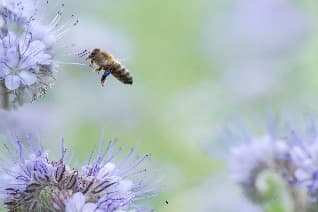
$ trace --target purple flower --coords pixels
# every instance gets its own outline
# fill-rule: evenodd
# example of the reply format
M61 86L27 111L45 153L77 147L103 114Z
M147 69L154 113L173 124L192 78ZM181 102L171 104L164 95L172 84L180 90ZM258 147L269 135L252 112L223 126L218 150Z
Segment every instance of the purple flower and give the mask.
M239 184L247 197L251 200L257 203L262 203L272 201L269 197L282 198L278 196L287 196L290 200L292 204L288 210L297 211L316 211L318 202L318 137L317 130L312 122L310 122L310 127L305 127L306 134L300 130L296 130L290 127L280 132L276 129L271 129L267 136L259 137L255 137L249 140L245 143L231 147L230 164L231 175L235 182Z
M1 159L1 164L2 172L0 176L0 196L6 208L11 211L65 211L69 212L104 211L110 212L115 211L131 210L138 211L151 211L151 209L146 209L136 204L140 200L151 196L154 190L147 185L146 170L141 167L148 155L140 158L136 156L132 149L122 161L114 162L120 151L115 149L116 142L110 142L105 148L101 146L102 151L98 153L95 160L90 159L87 165L83 166L81 169L73 168L66 163L66 150L62 144L62 152L60 158L55 160L51 160L47 152L33 142L28 138L21 140L18 138L14 138L10 145L4 145L7 157Z
M55 58L56 46L61 37L67 32L70 25L77 25L78 21L72 15L72 21L60 26L60 21L65 4L61 4L61 8L51 22L46 23L41 21L43 18L38 15L39 11L45 10L49 8L49 1L41 0L35 1L31 0L21 1L15 1L11 1L0 3L0 14L2 21L0 29L0 86L1 88L0 93L2 97L2 108L8 109L29 102L31 102L47 92L48 88L52 86L55 79L54 75L58 67L58 62Z
M204 25L205 37L203 45L204 50L212 56L215 64L220 66L220 76L224 87L232 93L233 97L243 100L250 99L266 98L272 96L278 95L288 87L288 79L291 79L290 71L298 63L303 64L300 50L304 48L311 39L315 27L306 11L294 1L290 0L217 0L219 1L209 1L213 8L218 4L218 12L206 15L209 17L206 25Z
M289 158L290 162L294 164L295 168L294 172L289 176L292 180L291 182L296 186L306 188L309 195L313 198L315 202L318 202L318 136L310 139L302 137L298 137L298 141L294 143L290 150Z
M288 150L288 146L285 141L281 140L276 140L269 136L265 136L263 137L258 137L251 140L250 142L238 145L231 148L230 167L231 175L235 182L241 185L246 195L251 199L255 201L259 201L261 199L260 194L262 189L259 183L259 177L265 172L269 171L281 175L280 166L285 160L286 155Z

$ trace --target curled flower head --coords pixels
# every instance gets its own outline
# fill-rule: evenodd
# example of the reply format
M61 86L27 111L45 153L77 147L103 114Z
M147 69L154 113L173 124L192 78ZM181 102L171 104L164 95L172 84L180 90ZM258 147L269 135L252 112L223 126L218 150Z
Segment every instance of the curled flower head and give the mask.
M237 146L234 146L231 150L230 166L231 174L234 180L241 185L246 195L251 199L258 202L261 198L259 195L262 189L259 185L259 177L265 172L269 171L280 174L280 165L284 163L285 159L286 152L288 148L287 144L283 141L274 139L269 136L261 137L252 139L249 143L245 143Z
M57 70L59 62L55 59L57 43L68 29L70 24L77 25L78 21L72 15L72 20L64 25L59 25L63 10L64 4L60 6L63 9L58 10L56 16L50 22L40 21L44 19L39 15L39 11L48 9L50 1L40 0L35 0L17 1L11 0L6 3L4 2L0 3L0 15L1 19L0 30L0 83L1 107L7 109L29 102L31 102L47 92L52 85L55 79L54 75Z
M2 173L0 176L1 181L0 186L0 196L6 208L11 211L64 211L73 212L96 211L105 211L109 212L126 210L145 211L151 211L136 204L139 200L151 196L153 190L147 185L147 181L145 177L146 169L140 168L148 155L144 157L137 157L132 149L125 158L116 163L115 159L119 152L115 148L116 142L110 142L97 156L95 160L91 159L86 165L79 169L70 167L65 160L66 154L66 150L62 144L62 153L60 158L56 160L51 160L47 152L35 144L28 138L22 141L16 137L10 145L5 145L5 150L8 154L8 157L1 160Z
M310 128L306 129L307 133L291 128L290 123L288 129L284 128L281 132L269 133L263 137L255 137L249 140L246 143L233 146L231 150L230 163L231 174L235 182L239 184L247 197L251 200L257 203L266 203L278 201L280 205L284 198L289 200L291 204L286 203L287 211L316 211L318 207L318 147L317 143L318 139L317 132L312 122Z

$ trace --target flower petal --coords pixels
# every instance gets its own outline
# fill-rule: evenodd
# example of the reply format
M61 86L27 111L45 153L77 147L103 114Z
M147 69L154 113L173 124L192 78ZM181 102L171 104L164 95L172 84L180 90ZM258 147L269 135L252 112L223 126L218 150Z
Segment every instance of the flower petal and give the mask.
M81 209L81 212L95 212L97 207L97 205L93 203L89 203L85 204Z
M76 193L70 198L66 204L66 206L65 211L68 212L79 212L85 203L85 197L82 193L78 192Z
M21 81L19 77L15 75L7 75L9 76L5 77L5 83L6 87L10 90L14 90L18 88L20 85L20 81Z
M31 42L28 49L27 50L27 54L25 55L32 55L37 54L45 49L45 47L44 43L38 40L34 40L36 41Z
M0 63L0 78L2 78L9 74L9 71L7 67L2 63Z
M133 185L133 182L130 180L121 180L118 186L118 189L123 192L126 192L132 189Z
M21 78L21 82L25 85L30 85L34 84L37 80L36 75L33 73L29 71L21 71L19 74L19 75Z
M9 66L14 67L18 64L19 56L19 52L18 54L17 49L13 48L11 48L7 50L7 58L6 56L7 63Z
M45 65L50 65L52 62L51 57L52 59L51 55L47 54L41 54L36 57L38 61L38 64Z
M115 164L108 162L110 163L108 163L101 168L96 176L97 179L102 179L116 168Z

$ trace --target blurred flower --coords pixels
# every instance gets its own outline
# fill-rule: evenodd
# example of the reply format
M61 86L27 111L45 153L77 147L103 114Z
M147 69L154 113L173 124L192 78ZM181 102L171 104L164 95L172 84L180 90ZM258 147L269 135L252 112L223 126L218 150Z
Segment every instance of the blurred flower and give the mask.
M236 0L227 2L231 3L226 8L226 14L213 14L215 16L213 23L209 24L209 39L214 38L218 41L224 42L212 42L214 46L208 50L217 52L214 53L219 53L218 56L222 56L221 61L226 64L229 60L232 62L237 62L248 59L267 58L272 59L289 56L289 54L299 50L299 48L308 37L310 35L311 25L309 18L303 10L291 0Z
M59 62L55 59L56 43L60 40L71 24L77 25L78 20L73 20L61 26L59 26L64 4L61 5L62 9L58 11L56 15L50 23L42 23L41 20L44 17L39 17L38 13L48 8L49 1L40 0L40 1L26 0L28 1L9 1L0 4L0 15L2 19L0 34L1 43L0 46L0 79L1 107L7 109L30 102L36 99L47 92L48 88L51 87L55 79L54 74L57 70Z
M315 134L314 137L309 138L301 137L298 132L293 131L293 138L295 138L294 143L290 149L289 157L289 161L295 165L295 169L293 173L289 175L290 182L296 186L303 187L307 189L308 193L312 198L315 203L318 204L318 134Z
M58 128L64 127L62 123L64 123L59 116L52 111L47 105L39 103L40 104L34 104L26 105L17 109L16 111L10 111L0 110L0 133L14 133L19 135L28 132L35 135L41 134L45 130L46 135L48 135L48 128L51 133Z
M246 144L242 144L231 149L231 153L230 164L231 174L234 180L241 185L246 194L252 199L259 198L256 194L258 194L257 180L260 174L265 170L270 170L279 173L279 166L285 158L284 156L288 148L284 141L276 141L267 136L265 137L257 138Z
M309 160L315 160L308 155L307 149L313 152L317 152L318 148L314 148L305 142L295 142L295 134L293 130L292 133L281 136L285 139L281 139L272 133L262 137L251 138L249 142L232 147L230 159L230 165L231 175L235 182L239 184L248 198L254 202L266 205L271 205L279 204L288 211L308 211L315 206L305 191L305 187L300 186L303 184L308 185L310 189L316 185L313 181L315 178L315 170L307 168L313 167ZM312 176L312 180L308 179L308 176Z
M290 153L290 160L297 165L296 169L294 173L294 177L290 179L292 183L305 186L308 190L309 194L310 194L316 198L317 198L318 190L318 181L317 183L318 175L318 148L317 143L312 143L314 144L297 145L292 147Z
M222 2L223 8L218 5L219 10L215 13L211 13L210 21L206 24L206 37L204 40L203 48L211 55L216 58L216 62L221 68L221 74L223 82L228 89L233 92L233 96L245 99L261 97L272 96L284 89L284 83L289 82L291 66L302 62L300 57L306 43L310 41L313 26L308 15L296 2L289 0L233 0L229 1L215 1L218 3Z
M0 188L0 197L3 201L6 208L11 211L66 211L70 212L99 211L105 211L109 212L114 211L130 210L139 211L151 211L136 204L138 200L149 197L153 191L146 183L145 169L140 169L141 165L148 156L141 157L136 157L132 149L125 158L117 163L113 160L119 154L120 150L115 149L116 142L110 142L106 148L101 146L95 160L91 157L88 163L80 169L72 168L65 162L66 152L62 141L62 150L61 157L56 160L50 160L47 152L40 146L35 143L28 137L23 141L15 137L11 143L4 145L7 157L1 159L2 170Z

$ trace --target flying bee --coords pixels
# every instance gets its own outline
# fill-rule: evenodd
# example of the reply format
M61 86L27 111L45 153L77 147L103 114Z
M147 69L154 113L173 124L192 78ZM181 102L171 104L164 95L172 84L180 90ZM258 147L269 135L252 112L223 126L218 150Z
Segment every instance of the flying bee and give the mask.
M103 71L103 74L101 78L101 83L103 87L104 85L107 77L111 74L120 81L125 84L131 84L133 83L133 79L131 75L127 69L118 61L110 54L97 48L94 48L89 54L87 59L90 59L90 65L95 68L93 69L99 73L99 72Z

